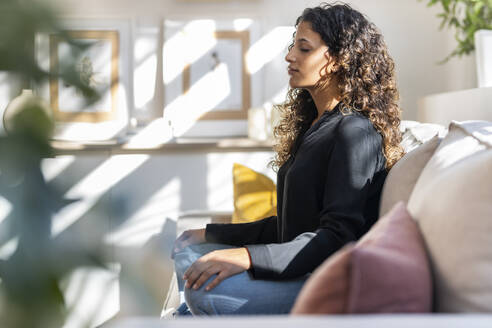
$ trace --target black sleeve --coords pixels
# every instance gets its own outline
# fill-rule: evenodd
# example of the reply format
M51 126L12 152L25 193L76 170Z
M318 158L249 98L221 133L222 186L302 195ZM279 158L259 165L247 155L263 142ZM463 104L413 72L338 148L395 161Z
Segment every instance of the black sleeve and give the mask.
M286 279L299 277L311 272L328 257L342 247L346 243L357 239L365 224L364 209L368 194L369 185L377 169L378 155L381 151L381 140L375 130L371 131L367 128L363 127L355 120L348 120L342 119L337 131L331 154L327 161L327 173L324 190L322 209L319 220L320 224L316 231L301 234L293 240L285 243L261 245L247 245L252 261L252 272L255 278L268 279Z
M207 242L214 243L218 243L237 246L243 246L247 244L256 244L260 243L263 244L277 242L277 216L271 216L255 222L235 224L207 224L205 237Z

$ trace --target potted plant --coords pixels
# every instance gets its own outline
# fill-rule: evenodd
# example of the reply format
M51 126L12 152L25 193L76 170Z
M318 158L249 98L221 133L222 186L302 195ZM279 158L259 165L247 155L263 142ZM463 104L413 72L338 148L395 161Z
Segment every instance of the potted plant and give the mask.
M437 16L441 18L441 22L440 29L449 28L455 30L455 38L458 44L454 50L443 60L439 63L444 63L453 57L458 56L467 55L476 49L477 66L477 70L480 87L487 86L492 86L492 0L428 0L427 6L429 7L440 4L443 10Z

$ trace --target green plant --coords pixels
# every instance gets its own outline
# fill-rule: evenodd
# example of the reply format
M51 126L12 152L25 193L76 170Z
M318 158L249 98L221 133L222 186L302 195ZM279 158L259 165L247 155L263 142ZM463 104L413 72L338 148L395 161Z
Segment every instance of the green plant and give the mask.
M443 60L439 63L445 63L453 57L458 56L467 55L475 49L474 40L474 34L477 30L484 29L492 29L492 0L428 0L427 6L430 7L441 3L443 11L437 15L441 20L440 29L449 28L455 30L455 38L458 44L456 48Z
M71 272L82 267L103 267L105 263L102 242L84 248L82 244L73 238L68 241L59 236L52 236L52 216L70 202L61 195L57 189L46 182L41 170L41 159L53 156L50 140L54 127L52 120L37 103L30 102L11 118L11 128L6 135L0 135L0 197L6 200L11 206L11 210L0 226L0 243L2 238L16 242L15 250L6 258L0 259L0 327L5 328L27 327L54 328L62 327L70 310L65 302L63 294L63 281ZM31 82L40 83L53 77L62 79L67 83L75 86L90 102L99 99L97 92L82 82L76 68L76 64L72 59L64 63L64 69L54 73L42 70L36 62L33 47L34 36L36 32L50 32L61 34L65 41L73 43L58 25L58 20L53 10L40 1L24 0L0 0L0 71L6 71L21 77L26 84ZM0 82L0 87L11 82L7 79Z
M67 60L60 65L61 69L56 73L43 70L36 61L34 50L34 35L39 32L59 34L62 40L75 46L80 52L89 47L71 39L59 24L55 9L40 1L28 0L0 0L0 71L8 72L19 76L24 82L24 87L29 88L30 82L38 84L51 78L59 78L78 89L82 93L89 104L98 100L100 96L95 90L82 81L74 60Z

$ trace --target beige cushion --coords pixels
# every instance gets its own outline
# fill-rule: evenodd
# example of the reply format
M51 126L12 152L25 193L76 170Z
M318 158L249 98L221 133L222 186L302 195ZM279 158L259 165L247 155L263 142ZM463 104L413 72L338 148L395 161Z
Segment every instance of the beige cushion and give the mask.
M418 222L427 246L433 271L435 287L435 312L492 312L492 237L492 122L469 121L460 123L452 122L448 134L443 140L423 170L410 197L408 207L411 214Z
M441 139L437 136L435 137L408 153L393 166L388 175L385 182L382 193L380 207L380 216L385 215L397 202L402 201L407 202L419 176L420 176L422 170L432 155L439 144Z

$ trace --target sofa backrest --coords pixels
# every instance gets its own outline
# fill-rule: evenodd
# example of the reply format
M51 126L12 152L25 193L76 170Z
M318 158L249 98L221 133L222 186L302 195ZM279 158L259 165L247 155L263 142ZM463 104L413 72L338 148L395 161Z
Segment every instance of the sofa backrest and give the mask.
M423 169L408 201L408 210L418 224L427 247L432 269L435 289L435 312L492 312L492 244L492 122L480 121L451 122L448 133Z
M401 145L407 154L395 164L388 174L384 185L380 202L380 207L379 218L387 213L397 202L402 201L407 202L418 178L422 170L447 132L447 128L443 126L435 124L421 123L414 121L402 121L400 128L402 135L402 140Z
M400 201L407 203L413 189L422 170L442 140L437 135L430 140L418 147L408 153L394 165L388 174L382 192L380 203L379 217L385 215L394 205Z

